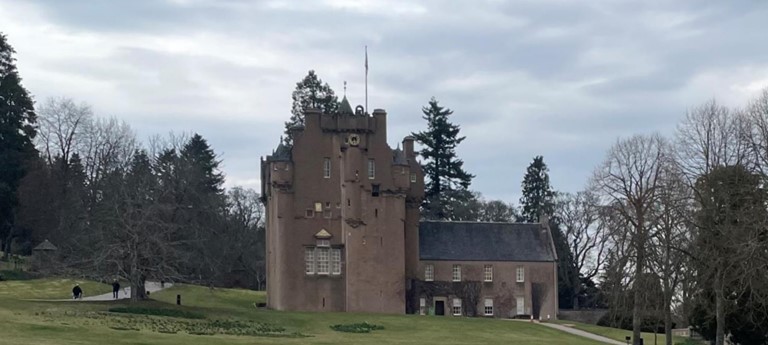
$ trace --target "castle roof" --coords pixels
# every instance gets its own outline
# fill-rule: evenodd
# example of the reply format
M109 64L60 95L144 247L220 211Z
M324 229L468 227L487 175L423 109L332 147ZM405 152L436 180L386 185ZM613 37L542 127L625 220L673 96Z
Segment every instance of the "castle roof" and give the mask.
M56 251L57 247L52 244L51 242L46 239L40 244L34 248L33 247L33 251Z
M408 164L404 151L400 149L399 145L394 151L393 149L393 163L396 165L408 165Z
M345 95L339 105L339 113L345 115L354 115L354 112L349 102L346 97Z
M550 235L541 233L547 230L537 223L506 223L472 222L428 221L421 221L419 228L419 254L421 260L478 261L556 262L556 256Z
M282 137L278 146L273 153L269 158L270 161L291 161L291 148L283 143Z

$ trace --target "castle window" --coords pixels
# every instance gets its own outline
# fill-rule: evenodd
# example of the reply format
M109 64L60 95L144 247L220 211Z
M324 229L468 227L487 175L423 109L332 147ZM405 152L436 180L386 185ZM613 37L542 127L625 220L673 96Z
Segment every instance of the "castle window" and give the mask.
M339 249L332 249L331 252L331 274L336 275L340 275L341 273L341 250Z
M307 209L305 213L305 217L308 218L314 218L314 211L311 209Z
M309 275L315 274L314 248L310 247L306 247L305 250L305 273Z
M316 248L317 260L317 274L322 274L326 275L329 274L329 248Z
M425 266L425 281L434 281L434 266L430 264Z
M368 179L375 179L375 163L374 159L369 159L368 162Z
M487 282L492 282L493 280L493 269L492 265L485 265L484 268L484 281Z
M517 267L516 272L516 282L521 283L525 282L524 281L524 275L525 275L524 271L524 267Z
M372 197L379 197L380 193L380 185L378 184L373 184L371 193Z
M323 165L323 177L326 178L330 178L331 176L331 162L330 158L324 158Z
M416 175L415 173L411 173L410 176L410 181L411 183L415 183L417 179Z
M426 313L426 299L422 297L422 298L419 299L419 314L421 315L425 315Z
M487 316L493 316L493 299L491 298L485 298L484 301L484 315Z
M375 209L375 217L378 217L378 209Z
M341 203L337 202L336 204L336 208L338 209L341 208Z
M328 219L332 218L332 212L328 210L323 213L324 217L324 218Z
M452 309L452 313L454 316L458 316L462 315L461 306L461 299L457 298L453 298Z
M327 209L331 207L331 203L329 202L325 202L325 208Z
M317 245L317 247L330 247L330 240L328 239L318 239L316 243Z
M320 202L315 202L314 205L314 212L322 212L323 210L322 203Z
M461 266L459 265L453 265L452 276L452 280L455 282L461 281Z

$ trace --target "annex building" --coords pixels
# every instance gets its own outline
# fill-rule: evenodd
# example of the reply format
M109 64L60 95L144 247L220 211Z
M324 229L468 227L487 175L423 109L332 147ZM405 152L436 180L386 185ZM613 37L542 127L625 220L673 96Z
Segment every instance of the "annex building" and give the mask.
M267 306L272 309L299 311L335 311L507 317L526 316L555 318L557 313L557 285L556 256L550 230L545 221L540 224L421 221L419 210L424 194L424 175L414 153L414 139L407 136L395 150L387 144L387 113L379 108L368 114L360 105L353 111L345 96L337 113L328 115L313 109L306 110L304 125L292 129L293 144L289 146L281 142L272 154L261 160L262 199L266 207Z

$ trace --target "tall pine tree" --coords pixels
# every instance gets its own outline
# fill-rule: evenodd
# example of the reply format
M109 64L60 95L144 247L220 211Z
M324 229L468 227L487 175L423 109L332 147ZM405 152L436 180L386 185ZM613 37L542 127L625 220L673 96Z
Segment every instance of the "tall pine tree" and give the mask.
M25 163L37 155L33 142L36 132L35 128L36 118L32 99L28 92L21 84L21 79L18 73L13 55L15 51L7 41L6 36L0 32L0 163L0 207L0 240L2 244L2 248L8 256L16 231L14 212L18 205L17 191L21 180L25 174Z
M528 167L522 183L522 196L520 200L522 210L521 221L534 223L539 221L541 216L549 216L549 223L558 260L558 287L559 303L561 308L571 308L573 292L573 275L577 274L566 238L557 219L553 218L556 192L551 187L548 175L549 171L541 156L536 156Z
M438 101L433 97L427 106L422 109L423 114L422 118L427 121L427 130L412 134L417 142L423 146L420 154L426 161L424 168L425 174L428 178L422 216L427 219L454 220L459 216L455 211L462 205L472 200L473 195L468 188L474 176L463 169L463 161L457 157L456 148L466 137L459 137L460 126L449 122L449 116L453 114L452 110L439 106Z
M292 144L293 138L290 129L296 126L304 125L304 110L308 108L315 108L319 109L324 113L330 114L337 112L339 105L338 99L331 87L320 79L317 75L314 70L310 70L307 75L301 81L296 84L296 88L292 94L292 100L293 100L290 120L285 123L285 132L286 134L285 141L288 145Z
M536 156L528 167L522 183L522 197L519 199L522 207L522 217L524 222L538 222L540 216L544 215L548 216L552 216L554 211L554 198L555 194L551 187L548 174L549 170L543 160L543 156Z

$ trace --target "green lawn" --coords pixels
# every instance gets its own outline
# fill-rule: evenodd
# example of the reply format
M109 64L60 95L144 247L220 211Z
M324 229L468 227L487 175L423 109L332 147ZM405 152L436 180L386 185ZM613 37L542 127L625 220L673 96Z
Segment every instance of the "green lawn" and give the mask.
M569 326L574 328L620 341L625 341L625 336L632 336L632 331L615 328L600 326L569 321L564 320L556 321L555 322L560 324ZM643 332L641 336L644 340L644 344L654 344L654 333ZM673 344L681 343L685 341L686 338L680 337L673 337ZM665 336L664 334L656 334L659 344L664 344Z
M257 309L252 304L264 300L264 293L232 289L210 289L203 287L181 285L151 295L158 300L133 304L126 302L44 302L22 301L8 293L0 296L0 322L3 326L2 339L4 343L15 344L151 344L427 344L547 344L598 345L598 343L535 324L505 320L427 316L341 313L314 313L282 312ZM172 309L205 316L204 321L170 317L108 313L108 308L125 306L167 310ZM268 336L240 335L188 335L190 328L196 333L199 324L201 333L214 329L240 329L238 325L251 325L244 330L265 329L277 329ZM337 332L329 328L335 324L359 323L364 321L383 326L384 329L362 334ZM31 289L53 285L51 281L32 281ZM175 294L182 294L183 307L175 306ZM172 335L165 330L175 330L188 327ZM184 313L164 313L168 315L183 315ZM44 292L36 292L37 297Z
M37 279L33 280L18 280L4 281L0 282L0 298L35 299L64 299L72 297L72 289L74 285L79 283L84 293L84 296L92 296L111 292L111 286L91 281L71 279Z

